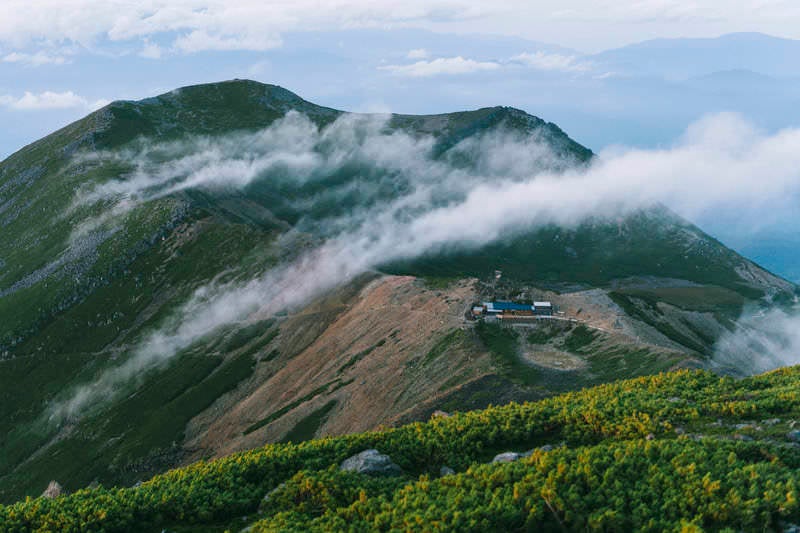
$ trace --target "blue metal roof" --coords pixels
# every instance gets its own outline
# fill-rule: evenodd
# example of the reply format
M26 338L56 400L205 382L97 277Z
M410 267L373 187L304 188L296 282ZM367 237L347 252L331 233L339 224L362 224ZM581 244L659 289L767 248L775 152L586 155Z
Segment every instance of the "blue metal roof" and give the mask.
M493 302L493 308L497 310L517 310L521 311L525 310L528 311L533 310L533 306L529 305L519 304L511 302L505 302L500 301L496 302Z

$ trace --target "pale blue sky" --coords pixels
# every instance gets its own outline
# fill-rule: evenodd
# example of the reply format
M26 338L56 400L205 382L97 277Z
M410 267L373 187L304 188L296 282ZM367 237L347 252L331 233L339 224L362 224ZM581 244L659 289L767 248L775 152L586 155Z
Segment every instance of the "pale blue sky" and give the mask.
M7 46L0 51L0 157L4 156L112 99L140 99L185 85L241 77L282 85L317 103L350 110L376 110L409 113L429 113L495 105L512 105L557 123L580 141L597 150L609 144L656 145L671 141L691 122L706 113L734 110L769 129L800 123L800 42L744 34L718 39L665 41L659 50L658 43L586 55L568 48L521 38L475 34L444 34L425 30L402 28L389 30L361 29L282 33L281 46L264 50L207 50L190 53L163 52L160 57L142 57L141 43L100 39L88 49L74 43L53 48L15 50ZM169 46L174 34L148 40L148 47Z

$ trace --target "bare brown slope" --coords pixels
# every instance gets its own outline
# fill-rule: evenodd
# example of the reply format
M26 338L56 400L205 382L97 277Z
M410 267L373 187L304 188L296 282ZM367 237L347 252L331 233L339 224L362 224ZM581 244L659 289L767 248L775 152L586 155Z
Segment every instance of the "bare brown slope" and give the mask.
M296 440L370 430L378 427L426 417L437 408L465 410L508 401L531 399L604 381L618 375L641 375L678 366L699 364L694 354L667 338L651 326L628 315L601 289L559 294L540 290L537 295L553 301L563 312L562 319L549 325L514 325L519 360L535 369L539 376L532 382L520 383L486 347L464 316L471 303L480 297L477 280L465 279L439 290L414 277L370 275L343 287L296 313L279 320L280 336L258 349L255 375L192 420L186 430L184 461L221 455L287 439ZM565 342L578 323L594 332L589 345L570 351ZM556 328L551 339L532 345L529 336L536 327ZM691 313L674 308L671 312L678 318L696 315L695 319L713 320L713 314Z
M444 336L466 327L463 318L466 307L475 297L472 280L464 280L443 291L427 289L421 280L404 276L386 276L368 283L327 328L307 347L293 357L282 356L265 364L275 367L274 373L266 376L259 370L249 386L223 399L192 422L187 429L186 445L193 457L224 454L282 439L301 420L332 400L337 401L316 435L331 435L373 429L445 390L489 372L491 366L488 354L482 353L474 343L454 342L438 355L430 351ZM285 349L308 328L313 328L319 321L314 317L325 310L317 306L285 320L281 325L281 337L275 342ZM276 419L248 433L248 428L271 417ZM274 414L287 406L291 408L278 418Z

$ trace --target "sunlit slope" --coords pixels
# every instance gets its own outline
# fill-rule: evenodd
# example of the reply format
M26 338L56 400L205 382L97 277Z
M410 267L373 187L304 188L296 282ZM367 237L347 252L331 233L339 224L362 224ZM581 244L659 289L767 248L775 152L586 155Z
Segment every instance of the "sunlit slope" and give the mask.
M179 308L207 283L244 281L297 257L326 237L323 221L396 196L409 184L361 161L303 183L272 173L237 189L184 188L143 202L113 221L103 218L118 205L108 199L86 206L75 200L98 185L128 178L135 169L134 156L150 149L152 159L169 158L171 147L247 137L295 110L320 127L333 123L343 112L311 104L283 88L246 81L235 81L184 88L139 102L117 102L25 148L0 163L0 435L0 500L38 493L54 478L74 489L96 480L127 485L193 457L184 442L191 421L210 425L225 414L220 408L231 395L241 401L300 355L304 365L335 358L344 359L303 391L287 390L281 401L252 416L262 429L248 433L248 438L274 439L280 424L290 428L323 406L311 403L355 389L374 377L355 362L390 355L392 327L364 346L349 338L346 350L334 344L321 344L313 360L308 348L355 303L368 280L356 279L314 312L298 312L299 317L257 320L212 331L163 367L143 369L112 403L97 402L79 416L54 419L52 410L78 386L93 382L103 370L121 365L149 333L175 320ZM446 283L466 277L484 278L499 268L509 282L561 289L574 285L613 289L626 312L661 332L671 353L651 352L644 364L616 364L637 351L626 350L596 361L596 373L552 384L550 374L542 373L519 396L534 397L615 377L663 370L681 362L676 353L683 349L690 360L709 352L714 333L681 329L678 318L661 316L651 307L665 300L691 318L695 312L720 313L719 323L732 320L744 304L767 295L789 295L795 287L765 272L666 210L651 210L622 221L599 220L571 230L553 228L512 234L495 244L475 250L447 250L412 261L381 266L383 272L442 278ZM393 115L381 128L404 131L414 138L432 137L434 159L464 169L476 164L460 142L499 130L535 137L554 156L547 160L555 171L586 163L593 155L554 125L512 108L499 107L429 116ZM434 352L442 369L458 355L473 366L424 390L408 389L401 379L391 392L426 406L442 395L456 407L461 397L450 393L484 375L508 374L483 338L473 338ZM722 294L720 307L708 309L702 292L682 293L681 300L637 286L615 285L616 279L636 276L685 279ZM441 328L429 339L409 338L399 369L423 359L451 332ZM333 200L321 193L362 182L379 184L364 194L361 189ZM492 396L492 387L478 389L484 405L508 395ZM468 305L453 297L451 308ZM386 416L405 416L399 408Z
M743 380L721 378L706 372L679 372L613 383L532 403L506 405L384 431L292 444L277 444L168 472L134 488L93 488L52 500L36 499L0 508L0 528L11 531L116 531L216 527L236 531L251 525L255 531L327 531L351 528L370 530L429 528L458 531L515 530L631 530L654 531L718 530L781 530L800 520L798 493L800 459L794 422L800 415L799 370L794 367ZM349 456L370 448L379 449L403 469L401 476L384 478L339 471L338 465ZM531 450L531 455L508 463L490 463L498 452ZM446 464L456 472L443 476L439 469Z

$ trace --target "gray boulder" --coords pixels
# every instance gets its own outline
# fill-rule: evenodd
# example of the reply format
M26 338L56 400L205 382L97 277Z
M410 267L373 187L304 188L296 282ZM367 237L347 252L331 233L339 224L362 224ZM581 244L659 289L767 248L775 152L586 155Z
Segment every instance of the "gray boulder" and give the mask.
M340 464L340 469L344 471L349 471L374 476L390 476L401 475L402 471L399 466L394 463L388 455L382 454L377 450L373 449L369 449L346 459Z
M43 493L42 497L51 499L59 497L65 493L63 488L57 481L53 480L49 484Z
M520 454L520 458L526 458L531 456L534 452L538 450L542 452L548 452L553 451L556 447L550 444L545 444L543 446L529 450Z
M445 465L440 468L440 476L442 477L455 474L455 471L451 468L450 467Z
M792 441L799 442L800 442L800 430L793 430L787 433L787 438Z
M493 458L492 463L506 463L515 461L524 456L520 453L514 452L505 452L497 455Z
M280 491L285 488L287 482L283 482L268 492L262 499L259 506L259 512L263 512L266 504L270 501L274 494L278 493Z

